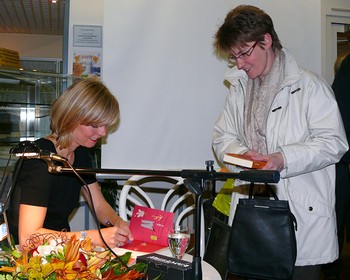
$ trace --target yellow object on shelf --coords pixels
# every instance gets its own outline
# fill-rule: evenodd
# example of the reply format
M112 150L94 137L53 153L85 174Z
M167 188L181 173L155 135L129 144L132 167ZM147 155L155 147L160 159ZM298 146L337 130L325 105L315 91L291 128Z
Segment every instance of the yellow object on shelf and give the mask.
M19 53L16 51L3 48L0 48L0 66L11 67L20 68L20 64Z

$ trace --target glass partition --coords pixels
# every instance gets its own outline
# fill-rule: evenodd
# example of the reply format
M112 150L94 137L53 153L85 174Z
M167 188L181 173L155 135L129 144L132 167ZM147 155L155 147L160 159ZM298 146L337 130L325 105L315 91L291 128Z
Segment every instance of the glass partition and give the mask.
M9 149L20 141L28 140L33 141L50 133L50 122L49 117L51 105L56 98L76 79L80 79L70 75L18 70L0 67L0 168L3 170L6 165L9 158ZM13 166L16 159L12 160L10 165Z

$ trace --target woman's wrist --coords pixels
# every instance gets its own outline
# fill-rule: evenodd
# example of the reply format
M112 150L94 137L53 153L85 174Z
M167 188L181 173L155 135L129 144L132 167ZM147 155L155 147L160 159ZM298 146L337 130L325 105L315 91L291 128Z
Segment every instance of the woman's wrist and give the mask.
M124 220L118 216L114 218L113 222L110 223L114 226L120 226L123 221L124 223ZM109 221L108 219L107 221Z
M98 230L83 230L81 231L80 232L79 239L80 241L84 241L85 239L89 238L94 245L99 246L103 246L103 242L101 241L100 236L98 232Z

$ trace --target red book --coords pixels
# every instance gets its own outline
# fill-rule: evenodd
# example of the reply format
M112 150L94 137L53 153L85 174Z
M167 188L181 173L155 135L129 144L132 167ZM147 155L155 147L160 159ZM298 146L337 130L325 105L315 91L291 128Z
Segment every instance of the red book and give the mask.
M263 168L266 164L266 162L264 161L257 161L252 159L251 156L241 154L227 153L229 154L225 154L223 161L230 164L236 165L247 168L259 169Z
M152 208L141 206L135 205L132 216L130 220L130 229L133 235L134 240L129 243L127 243L120 248L136 251L145 252L154 252L168 246L168 228L172 227L174 219L174 213Z

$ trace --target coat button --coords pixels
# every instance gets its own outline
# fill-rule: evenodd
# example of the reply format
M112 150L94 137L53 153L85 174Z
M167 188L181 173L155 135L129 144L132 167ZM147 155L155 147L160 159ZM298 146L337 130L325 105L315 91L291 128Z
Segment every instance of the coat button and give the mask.
M308 211L313 211L313 207L310 206L308 209L310 210Z

